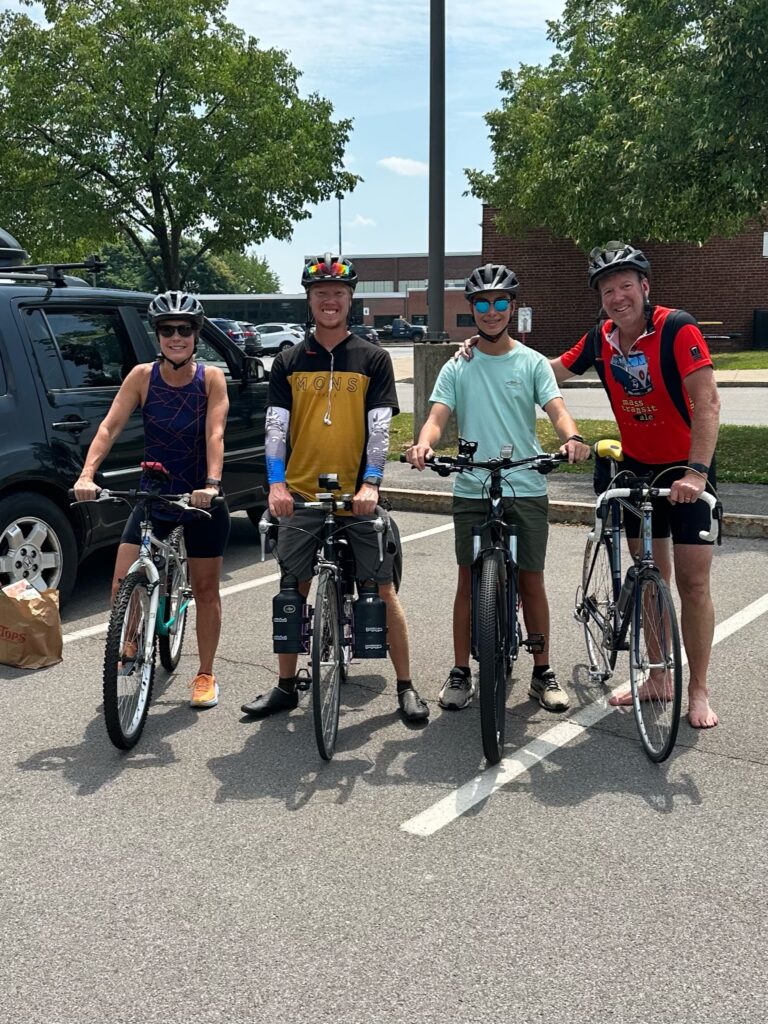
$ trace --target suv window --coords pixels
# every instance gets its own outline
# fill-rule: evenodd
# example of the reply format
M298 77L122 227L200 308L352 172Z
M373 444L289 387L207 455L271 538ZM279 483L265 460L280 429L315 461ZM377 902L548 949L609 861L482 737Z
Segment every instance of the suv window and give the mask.
M224 372L226 379L232 379L231 370L224 357L202 334L198 340L195 361L218 367ZM159 352L159 346L155 332L146 315L142 313L141 318L155 352Z
M118 387L136 363L134 351L121 320L116 310L47 310L43 315L49 330L48 339L41 323L33 310L31 318L33 339L38 356L44 353L41 369L49 386L61 386L61 382L54 381L57 374L51 362L55 355L49 338L54 337L60 359L64 377L63 386L74 389L83 388Z

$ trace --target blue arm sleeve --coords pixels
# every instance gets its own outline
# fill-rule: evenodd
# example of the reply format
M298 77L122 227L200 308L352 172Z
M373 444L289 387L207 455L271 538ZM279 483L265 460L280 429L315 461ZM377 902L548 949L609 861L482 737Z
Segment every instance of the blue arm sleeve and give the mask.
M373 476L380 480L383 478L384 467L389 449L389 433L393 410L389 407L380 407L369 410L368 415L368 441L366 449L366 466L364 476Z
M265 429L265 447L267 478L270 485L277 483L284 483L286 479L286 463L288 430L290 418L289 410L279 407L269 407L266 414Z

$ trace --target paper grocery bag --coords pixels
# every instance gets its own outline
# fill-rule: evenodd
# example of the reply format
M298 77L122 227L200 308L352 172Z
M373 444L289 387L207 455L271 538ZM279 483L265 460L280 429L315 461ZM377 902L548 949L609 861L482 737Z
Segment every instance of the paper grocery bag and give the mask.
M62 659L62 632L59 611L59 595L57 590L49 589L41 593L24 581L0 589L0 663L22 668L35 669L59 663Z

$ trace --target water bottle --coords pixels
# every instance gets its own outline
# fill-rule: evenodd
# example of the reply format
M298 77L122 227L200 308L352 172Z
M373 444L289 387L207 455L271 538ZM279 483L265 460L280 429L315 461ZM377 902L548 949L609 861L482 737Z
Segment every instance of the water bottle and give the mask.
M359 597L355 603L354 616L354 644L353 653L356 658L384 658L387 654L387 622L386 605L379 595L377 586L372 580L361 586Z
M273 599L273 649L275 653L294 654L306 652L307 648L304 626L305 614L305 602L297 587L297 578L287 575L281 582L281 590Z
M637 566L631 565L628 570L620 591L617 604L617 610L620 617L623 617L633 591L637 574Z

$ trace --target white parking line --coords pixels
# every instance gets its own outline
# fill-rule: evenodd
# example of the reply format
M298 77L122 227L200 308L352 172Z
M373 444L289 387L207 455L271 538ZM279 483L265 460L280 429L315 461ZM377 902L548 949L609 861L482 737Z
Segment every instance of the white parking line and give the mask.
M236 584L222 589L220 593L222 597L256 588L280 580L280 573L274 573L266 576ZM74 631L63 636L63 643L67 644L78 640L106 634L108 626L108 621L93 626ZM403 544L444 532L453 530L453 521L449 523L400 538Z
M604 698L589 705L568 720L560 723L502 761L496 766L489 768L424 811L406 821L400 826L401 830L420 836L432 835L554 752L572 741L601 719L615 710ZM768 611L768 593L715 627L713 646L722 641ZM626 688L626 683L612 692Z

